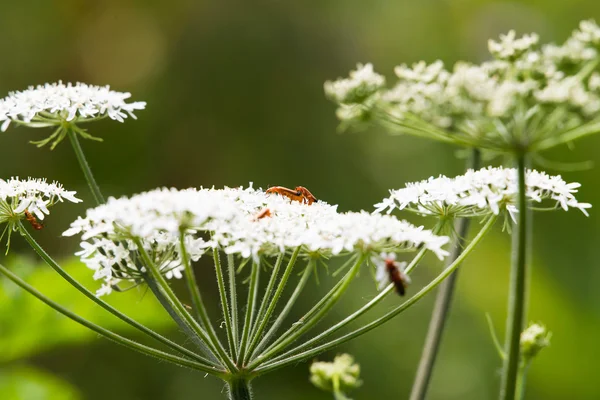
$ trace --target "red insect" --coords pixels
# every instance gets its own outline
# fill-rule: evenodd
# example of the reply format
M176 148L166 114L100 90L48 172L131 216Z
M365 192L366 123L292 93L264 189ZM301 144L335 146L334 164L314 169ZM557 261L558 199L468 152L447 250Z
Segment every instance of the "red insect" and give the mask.
M31 214L28 210L25 210L25 217L26 219L31 225L35 230L40 230L44 228L44 225L39 222L38 221L35 216Z
M272 215L271 211L269 208L265 208L258 213L257 213L254 219L257 220L267 217L271 217Z
M297 186L294 190L290 189L280 186L275 186L267 189L266 193L276 193L280 195L284 196L294 201L298 201L304 204L310 205L317 200L307 188L301 186Z
M410 278L405 273L403 269L403 264L398 263L392 258L385 258L385 266L390 280L395 286L396 291L400 296L404 296L406 291L407 286L411 283Z

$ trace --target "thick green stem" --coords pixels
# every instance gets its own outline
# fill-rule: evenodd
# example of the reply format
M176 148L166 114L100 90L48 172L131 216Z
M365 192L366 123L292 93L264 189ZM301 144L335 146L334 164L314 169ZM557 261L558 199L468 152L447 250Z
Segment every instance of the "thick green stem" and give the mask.
M231 400L251 400L253 397L251 388L250 384L246 379L238 378L234 378L227 382L228 386L229 398Z
M77 134L71 127L67 127L67 133L78 161L81 169L89 186L95 201L99 205L106 203L97 183L96 182L85 156L78 139Z
M427 391L441 342L443 332L450 308L453 295L458 275L458 270L456 270L441 284L437 295L428 330L417 371L411 392L410 400L425 400ZM447 265L451 265L461 253L469 230L470 220L466 218L462 218L455 222L455 236L451 254L447 261ZM471 158L468 163L467 168L478 169L480 164L480 151L473 148Z
M514 400L516 396L517 378L520 360L520 336L524 326L525 312L527 267L526 250L528 242L527 236L528 230L527 226L529 213L527 211L525 178L526 174L526 157L523 153L517 155L518 190L517 196L518 222L513 225L512 260L510 280L508 308L505 343L505 352L507 356L503 364L502 383L500 394L500 400Z
M99 298L82 285L70 275L45 252L43 248L39 245L26 229L20 224L19 229L21 234L42 259L63 278L80 292L101 307L121 320L161 343L178 352L191 358L203 363L212 364L210 360L206 359L187 349L173 342L134 320L130 318Z
M241 368L246 357L248 342L253 318L255 314L257 292L258 290L259 280L260 262L255 262L252 266L251 276L250 281L248 294L247 305L240 346L239 345L238 364Z
M16 284L43 302L50 307L74 321L118 344L122 345L128 348L153 357L182 366L194 369L217 376L223 377L225 372L212 366L201 363L184 358L178 357L141 344L121 336L113 332L95 324L71 312L55 302L51 300L14 274L4 266L0 264L0 272Z
M404 311L417 302L447 278L464 260L481 241L489 231L497 219L495 216L489 219L476 236L466 247L462 254L458 257L452 265L447 268L426 286L402 304L374 321L345 335L331 341L285 359L263 365L254 371L258 374L265 373L300 361L305 360L364 334L380 326Z
M289 334L281 341L276 343L270 347L262 354L254 362L250 364L249 369L254 368L282 351L318 323L338 301L356 276L367 255L361 255L342 280L342 284L328 299L319 310L310 318L306 320L301 319L288 330Z

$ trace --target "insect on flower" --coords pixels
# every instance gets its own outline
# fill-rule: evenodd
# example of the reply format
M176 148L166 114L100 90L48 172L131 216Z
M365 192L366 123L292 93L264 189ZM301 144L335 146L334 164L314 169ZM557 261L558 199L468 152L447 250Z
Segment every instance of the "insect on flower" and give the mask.
M28 210L25 210L25 218L31 225L35 230L40 230L44 228L44 225L37 220L35 216L31 214Z
M267 217L271 217L272 215L271 211L269 208L265 208L258 213L256 215L254 218L255 221Z
M267 189L266 193L276 193L280 195L284 196L294 201L298 201L304 204L310 205L317 200L308 189L302 186L297 186L294 190L280 186L275 186Z
M411 283L409 276L405 274L404 269L404 264L397 262L394 258L388 257L384 261L386 270L388 274L389 279L395 286L396 291L400 296L404 296L406 291L407 286Z

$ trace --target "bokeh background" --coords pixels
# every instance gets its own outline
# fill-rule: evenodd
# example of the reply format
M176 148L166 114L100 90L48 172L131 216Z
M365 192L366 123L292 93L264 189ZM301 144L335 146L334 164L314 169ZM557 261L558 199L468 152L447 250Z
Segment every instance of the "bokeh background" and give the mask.
M148 108L137 113L139 119L120 124L109 120L89 125L91 134L105 138L103 143L84 142L84 149L105 193L117 196L162 186L235 186L302 185L342 210L371 209L391 188L439 174L459 174L464 165L452 147L407 137L392 137L376 129L339 135L333 106L323 97L322 82L344 75L359 62L373 62L377 70L391 77L394 65L438 58L449 64L461 59L480 61L487 58L487 39L514 28L520 33L539 32L542 40L562 42L582 19L600 18L600 3L596 0L534 0L509 2L474 0L341 0L312 2L290 1L106 0L0 1L0 95L32 85L61 80L112 86L115 90L132 92L134 100L147 100ZM3 280L0 284L0 398L9 400L66 399L224 399L220 381L133 353L85 331ZM530 321L543 321L553 332L552 345L534 361L528 381L527 400L599 399L600 318L599 215L593 208L589 219L575 211L535 214ZM489 312L499 333L503 334L509 261L509 237L498 228L465 264L428 399L494 399L498 390L500 361L492 344L484 314ZM92 203L70 147L65 142L53 151L28 144L50 132L12 127L0 136L0 177L33 176L59 180L87 200L83 204L55 207L45 230L35 233L42 244L91 288L96 288L87 271L70 258L79 243L59 237L61 232ZM386 325L338 349L355 355L362 367L363 387L352 394L354 399L407 399L434 299L430 297ZM7 263L48 295L89 318L133 337L137 336L89 304L36 260L20 238L15 236ZM579 198L599 206L600 137L593 137L545 155L548 159L566 162L591 160L598 166L588 170L562 173L566 180L582 182ZM331 397L309 385L307 364L298 364L255 381L257 399L326 399ZM109 299L138 319L168 334L178 335L151 297L139 289ZM375 291L368 274L363 274L329 318L330 323L371 298ZM210 264L198 264L199 280L213 306L218 305ZM308 308L331 283L322 272L320 284L305 292L295 315ZM415 287L424 283L440 269L432 258L415 274ZM400 301L394 297L379 309L379 313ZM318 358L331 360L336 351Z

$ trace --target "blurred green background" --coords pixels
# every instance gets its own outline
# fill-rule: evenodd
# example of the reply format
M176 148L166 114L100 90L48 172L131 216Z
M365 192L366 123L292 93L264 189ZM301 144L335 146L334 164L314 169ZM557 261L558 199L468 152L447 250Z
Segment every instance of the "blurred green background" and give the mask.
M508 2L467 0L335 1L290 1L106 0L98 3L85 0L2 0L0 19L0 95L32 85L60 80L112 86L115 90L132 92L132 99L148 101L147 109L137 113L139 119L121 124L108 120L88 126L92 134L105 138L104 143L84 142L84 149L105 193L117 196L162 186L231 186L306 185L316 196L345 210L369 209L393 188L440 173L458 175L464 162L456 158L456 148L406 137L391 137L377 130L339 135L333 106L323 97L322 82L344 75L359 62L373 62L377 70L392 78L393 65L440 58L448 64L460 59L479 61L487 58L487 39L514 28L520 33L539 32L542 40L562 42L582 19L600 18L600 3L596 0L536 0ZM0 284L0 399L17 399L224 399L220 381L133 353L85 331L2 280ZM598 251L600 219L593 208L589 219L575 211L535 214L530 320L543 321L553 332L552 345L533 362L526 399L600 399L597 364L600 356L600 303ZM489 311L499 332L503 334L509 259L509 237L498 229L464 265L452 314L428 399L496 399L500 364L488 332L484 314ZM47 136L50 131L14 128L0 135L0 177L27 176L54 178L86 200L83 204L55 207L44 231L35 232L40 242L93 289L89 271L69 259L78 246L77 240L60 238L60 233L93 202L67 142L52 151L36 148L27 142ZM362 366L363 387L351 395L356 399L405 399L409 392L434 298L430 297L383 327L341 347L338 351L353 353ZM91 306L35 259L22 240L15 236L7 263L47 294L93 320L135 337L130 331ZM257 399L327 399L331 397L309 385L307 364L300 364L260 378L254 385ZM564 161L593 160L598 167L586 171L562 173L566 180L582 182L579 199L600 205L598 179L600 137L593 137L545 155L550 159ZM109 299L141 321L170 334L178 335L150 295L134 290L122 296L115 294ZM375 295L370 276L364 273L330 317L330 323ZM218 304L210 265L199 264L199 280L214 308ZM306 291L295 314L311 306L330 282L322 275L320 287ZM414 287L426 282L440 267L431 259L416 273ZM400 300L392 298L378 310L389 309ZM332 359L335 351L319 358Z

